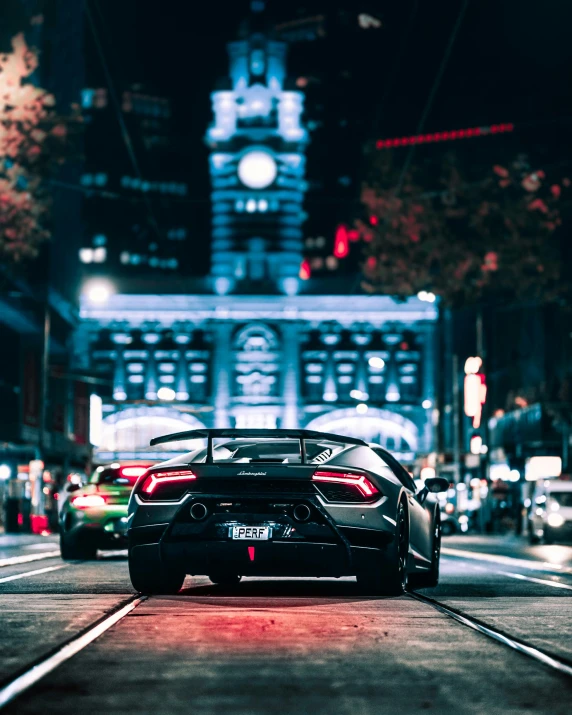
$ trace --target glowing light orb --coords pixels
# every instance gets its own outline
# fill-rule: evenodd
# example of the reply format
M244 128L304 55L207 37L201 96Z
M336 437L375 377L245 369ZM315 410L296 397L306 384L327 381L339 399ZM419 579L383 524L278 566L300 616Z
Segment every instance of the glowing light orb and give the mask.
M157 399L162 400L170 401L175 399L176 395L175 391L168 387L163 387L158 388L160 389L157 392Z
M239 178L244 185L253 189L261 189L270 186L275 180L277 173L277 169L276 162L270 154L264 151L257 150L253 150L244 155L240 160L238 166L238 174Z

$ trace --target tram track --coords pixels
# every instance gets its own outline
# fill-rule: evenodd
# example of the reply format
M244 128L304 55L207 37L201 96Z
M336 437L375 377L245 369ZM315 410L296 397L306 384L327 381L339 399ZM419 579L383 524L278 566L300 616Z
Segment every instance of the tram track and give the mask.
M23 668L0 685L0 710L33 686L43 678L82 650L126 616L148 597L139 594L135 594L95 621L45 655Z
M555 655L537 647L521 638L513 636L506 632L491 626L477 619L427 596L416 592L407 592L410 597L430 606L458 623L478 632L485 636L550 668L564 675L572 677L572 661Z
M77 633L56 646L48 653L11 674L0 685L0 709L28 691L47 675L51 673L83 650L113 626L118 623L148 598L139 594L135 594L123 600ZM536 663L562 676L572 678L572 660L557 655L535 645L527 639L528 632L516 637L503 629L502 624L494 626L470 615L458 608L452 607L434 598L418 592L408 592L407 597L435 610L452 620L513 651L524 655ZM571 586L553 581L491 568L491 563L485 570L493 574L545 586L562 589L570 590ZM64 568L67 564L62 564L7 577L3 580L8 581L49 572ZM474 570L483 568L474 564L470 564ZM551 577L545 570L545 576ZM460 558L455 554L454 560Z

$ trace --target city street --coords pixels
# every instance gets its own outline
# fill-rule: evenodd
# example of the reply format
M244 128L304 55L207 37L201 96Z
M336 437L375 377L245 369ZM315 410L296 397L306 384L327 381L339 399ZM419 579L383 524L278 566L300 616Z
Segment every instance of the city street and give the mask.
M53 555L53 538L30 538L19 546L17 538L2 537L0 545L0 607L2 611L0 671L4 699L13 684L23 690L6 708L7 713L67 712L336 713L432 712L439 713L568 713L572 696L572 548L563 545L529 547L515 537L467 537L446 539L440 587L425 592L436 604L407 595L396 599L361 599L352 580L247 579L230 591L213 587L207 579L187 580L181 595L134 599L123 554L103 553L96 562L65 563ZM121 608L118 620L95 640L82 642L69 660L63 647ZM34 685L34 667L53 655L49 673ZM511 645L530 648L537 657L553 656L547 665L515 650ZM446 607L463 615L466 622L456 622ZM489 635L476 631L474 621L490 629ZM503 643L490 638L499 632Z
M439 4L409 0L247 0L198 2L130 0L0 0L0 534L0 715L142 715L572 715L572 155L565 150L572 122L572 1L462 0Z

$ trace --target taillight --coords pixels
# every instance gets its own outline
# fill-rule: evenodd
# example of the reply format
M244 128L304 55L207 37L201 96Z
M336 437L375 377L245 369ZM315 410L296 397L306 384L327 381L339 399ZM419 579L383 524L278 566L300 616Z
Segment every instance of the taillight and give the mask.
M148 468L143 466L132 466L130 467L121 467L119 471L121 476L126 477L140 477L146 472Z
M355 489L364 497L368 499L380 493L378 488L363 473L343 472L316 471L312 478L315 481L349 486ZM339 501L344 499L335 499Z
M100 507L105 505L106 501L104 497L100 495L96 494L91 494L89 495L80 495L72 498L72 504L74 507L82 509L87 508Z
M181 470L177 471L163 471L150 473L144 480L140 490L143 495L153 495L160 486L180 483L183 487L185 482L196 480L196 476L191 470Z

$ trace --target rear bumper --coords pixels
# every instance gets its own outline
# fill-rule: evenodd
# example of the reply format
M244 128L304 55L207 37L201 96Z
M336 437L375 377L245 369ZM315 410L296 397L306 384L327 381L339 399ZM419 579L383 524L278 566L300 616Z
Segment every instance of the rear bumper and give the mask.
M306 542L290 543L282 541L250 542L217 541L140 543L140 539L134 538L130 531L130 557L151 570L162 565L178 570L190 575L207 575L222 571L234 573L244 576L333 577L350 576L379 564L384 547L379 542L379 548L339 544ZM392 539L386 538L387 544Z
M60 532L72 539L77 539L91 544L101 549L127 549L127 506L110 505L100 509L76 509L70 508L63 510L60 516Z
M104 525L96 523L86 523L77 525L66 531L66 536L73 539L92 545L99 549L106 550L117 550L126 549L128 545L127 531L123 530L119 530L109 531L104 529Z

